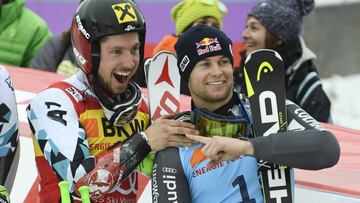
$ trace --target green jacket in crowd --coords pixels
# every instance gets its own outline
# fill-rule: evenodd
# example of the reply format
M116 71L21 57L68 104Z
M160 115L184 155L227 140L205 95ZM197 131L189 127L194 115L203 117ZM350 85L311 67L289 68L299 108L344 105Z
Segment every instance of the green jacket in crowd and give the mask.
M8 65L26 67L30 66L31 61L38 51L49 38L52 34L44 20L30 10L24 7L25 0L5 0L1 6L0 4L0 64L4 64Z

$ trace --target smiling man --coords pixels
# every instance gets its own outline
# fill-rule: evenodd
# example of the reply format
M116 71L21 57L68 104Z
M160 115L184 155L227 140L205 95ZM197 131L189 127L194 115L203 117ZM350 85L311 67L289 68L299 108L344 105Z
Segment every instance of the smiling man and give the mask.
M339 145L334 135L322 128L320 124L303 110L293 103L287 102L287 115L289 123L296 122L303 130L299 131L289 126L289 132L277 133L261 137L254 137L252 131L252 118L260 115L251 115L249 101L242 95L233 90L233 65L232 42L221 30L203 25L197 25L184 32L175 45L179 69L182 78L188 85L192 99L192 111L175 116L175 118L193 123L201 135L185 135L199 142L190 147L168 148L157 153L154 166L152 184L153 202L180 202L184 203L213 202L265 202L258 174L258 159L297 168L315 170L330 167L337 163L340 153ZM308 120L304 121L298 114L299 111L305 114ZM274 182L279 181L275 177Z
M157 151L170 146L189 145L190 141L184 134L196 134L195 126L180 121L170 120L162 117L154 122L151 126L146 103L138 86L130 80L144 56L145 32L146 31L144 18L138 6L132 0L86 0L79 6L73 19L71 28L72 44L80 71L73 76L63 81L56 82L33 99L27 110L32 135L40 181L40 202L59 202L60 196L58 185L59 181L66 181L70 183L69 191L74 201L80 200L78 188L82 186L89 186L91 202L136 202L138 173L134 170L142 160L148 160L141 165L141 172L149 174L152 168L152 159L147 155L152 151Z

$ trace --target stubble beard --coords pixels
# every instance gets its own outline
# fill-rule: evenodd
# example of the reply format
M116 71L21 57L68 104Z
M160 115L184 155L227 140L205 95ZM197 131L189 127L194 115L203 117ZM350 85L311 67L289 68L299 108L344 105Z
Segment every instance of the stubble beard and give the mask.
M215 96L210 93L212 92L199 91L200 94L196 93L195 93L197 96L201 101L201 103L206 104L209 106L216 105L216 104L220 104L224 103L223 106L225 103L226 99L231 96L228 95L232 94L232 90L231 88L227 88L224 92L225 93L221 95L217 95Z

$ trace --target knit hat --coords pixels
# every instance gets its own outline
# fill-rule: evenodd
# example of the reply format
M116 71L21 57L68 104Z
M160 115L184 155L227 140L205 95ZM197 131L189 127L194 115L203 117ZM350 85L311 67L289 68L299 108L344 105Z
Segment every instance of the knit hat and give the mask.
M219 23L221 30L222 26L223 15L224 17L227 13L227 9L225 5L219 0L183 0L172 8L172 18L176 25L176 35L181 35L187 27L188 27L195 21L201 18L209 16L210 17L214 17Z
M199 24L189 29L182 34L175 45L176 54L178 58L177 63L182 80L187 84L191 73L195 65L200 61L206 58L213 56L223 55L229 58L233 66L232 41L221 31L219 29L209 26Z
M276 36L284 42L294 39L299 36L301 29L303 18L303 16L308 15L314 8L314 0L264 0L258 4L249 12L248 16L253 16L263 24L267 29L270 32Z

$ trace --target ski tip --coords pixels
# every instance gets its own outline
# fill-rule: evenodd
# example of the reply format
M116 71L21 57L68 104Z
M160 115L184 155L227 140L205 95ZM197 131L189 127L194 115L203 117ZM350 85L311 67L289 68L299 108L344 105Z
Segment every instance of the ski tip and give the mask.
M274 50L268 49L258 49L260 50L256 50L252 52L247 56L245 60L245 64L251 59L252 55L255 55L259 53L264 53L269 52L274 53L275 56L282 61L283 61L283 60L280 54Z
M161 51L157 53L153 56L152 60L156 60L156 58L163 56L172 56L176 58L177 58L175 54L175 53L168 51L164 50L166 51Z

